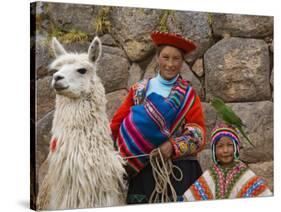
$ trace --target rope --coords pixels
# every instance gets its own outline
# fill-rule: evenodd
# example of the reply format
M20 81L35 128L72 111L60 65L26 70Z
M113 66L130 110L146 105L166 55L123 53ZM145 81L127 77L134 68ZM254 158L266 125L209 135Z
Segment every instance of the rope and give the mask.
M168 192L170 189L172 196L172 201L176 202L177 200L177 195L175 190L172 184L170 178L170 174L177 181L181 181L183 177L183 175L181 169L173 164L171 159L164 161L160 148L158 148L153 150L150 154L150 161L152 168L152 173L155 180L155 187L149 199L149 203L155 203L161 200L161 202L166 202L170 201ZM177 169L180 174L180 177L178 178L174 175L173 169Z
M138 154L140 155L136 155L124 157L122 158L126 159L136 158L143 157L150 156L150 154Z
M183 177L183 175L181 169L177 166L173 164L171 159L169 159L165 161L160 150L160 148L155 148L157 149L152 150L150 154L142 154L133 156L123 157L126 159L142 157L146 157L149 156L150 162L152 168L152 172L155 182L155 187L149 199L150 204L151 203L155 203L159 201L161 198L161 202L168 202L170 201L168 192L170 189L172 196L172 201L176 202L177 200L177 195L173 186L171 182L170 177L171 176L177 181L181 181ZM174 173L173 169L175 169L179 172L180 176L181 177L177 177Z

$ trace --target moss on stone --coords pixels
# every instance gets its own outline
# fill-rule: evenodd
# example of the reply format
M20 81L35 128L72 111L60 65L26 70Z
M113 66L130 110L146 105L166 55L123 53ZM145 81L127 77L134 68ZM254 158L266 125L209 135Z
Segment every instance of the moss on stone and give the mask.
M170 10L164 10L160 18L158 29L159 31L164 32L168 32L168 18L172 11Z
M75 29L71 29L68 31L66 31L58 27L53 24L50 25L49 36L49 41L52 37L56 37L61 42L66 44L76 42L84 42L89 40L89 34L80 30Z
M64 43L81 42L83 42L88 41L88 37L89 37L87 33L85 32L84 32L77 30L73 29L68 32L64 34L60 37L60 40Z
M212 27L213 21L213 14L212 13L208 13L208 15L206 16L208 16L207 20L210 27Z
M98 14L95 20L94 25L96 32L96 34L103 34L107 33L111 31L111 23L109 19L109 14L112 8L110 7L102 7L98 12Z
M42 14L36 14L35 17L36 31L41 31L42 30L42 26L41 28L42 24L44 17L43 18Z

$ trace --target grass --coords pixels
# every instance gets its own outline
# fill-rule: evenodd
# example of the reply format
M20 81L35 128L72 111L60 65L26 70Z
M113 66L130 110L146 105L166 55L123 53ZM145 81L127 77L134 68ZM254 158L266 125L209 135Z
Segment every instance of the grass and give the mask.
M212 13L208 13L208 17L207 20L210 27L212 27L213 21L213 14Z
M88 41L89 36L88 35L87 33L77 30L73 29L68 32L60 36L59 39L64 43L81 42Z
M99 11L94 23L95 31L96 29L96 34L103 34L107 33L111 31L111 23L109 19L109 14L111 10L111 7L102 7Z
M172 13L174 11L168 10L164 10L162 15L161 15L159 24L158 29L158 30L162 32L166 32L170 31L168 29L168 18Z
M163 32L167 32L169 31L168 24L168 18L170 17L173 23L175 24L175 11L169 10L164 10L160 18L158 29L159 31Z
M80 31L75 29L72 29L68 31L65 31L58 27L55 27L54 24L51 24L49 30L48 37L46 41L45 45L49 46L51 42L52 37L56 37L60 42L66 44L78 42L84 42L89 40L89 35L85 32ZM49 56L54 56L53 52L52 52L50 47L48 52Z
M49 41L52 37L56 37L61 42L66 44L76 42L81 42L88 41L89 39L89 35L85 32L83 32L79 30L75 29L71 29L68 31L66 31L56 26L53 25L55 24L51 24L50 26L49 35Z

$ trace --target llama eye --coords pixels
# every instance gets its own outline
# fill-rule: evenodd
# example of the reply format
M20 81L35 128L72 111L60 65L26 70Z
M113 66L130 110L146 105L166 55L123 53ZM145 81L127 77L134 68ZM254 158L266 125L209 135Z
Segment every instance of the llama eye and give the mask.
M88 71L84 68L80 68L82 69L78 69L77 72L81 73L79 74L84 74Z

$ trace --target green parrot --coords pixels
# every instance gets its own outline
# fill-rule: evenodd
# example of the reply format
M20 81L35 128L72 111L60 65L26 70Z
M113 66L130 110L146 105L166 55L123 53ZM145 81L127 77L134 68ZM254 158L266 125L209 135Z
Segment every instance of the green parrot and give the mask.
M249 143L250 145L254 147L254 146L246 134L243 130L242 127L245 126L242 121L229 106L226 105L223 100L217 97L212 97L210 103L220 117L228 124L238 129L245 138Z

